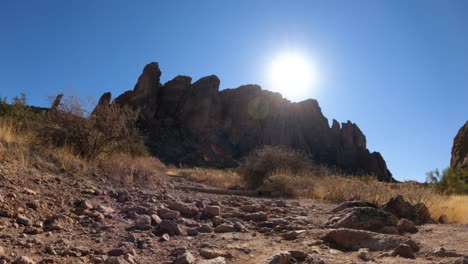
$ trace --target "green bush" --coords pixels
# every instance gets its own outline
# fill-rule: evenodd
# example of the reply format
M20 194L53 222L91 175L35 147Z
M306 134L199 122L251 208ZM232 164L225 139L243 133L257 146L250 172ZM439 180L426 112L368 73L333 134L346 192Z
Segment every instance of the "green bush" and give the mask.
M293 173L297 173L311 169L311 163L305 154L280 146L265 146L255 150L243 159L238 169L238 173L249 188L259 188L269 176L274 172L280 170L287 170Z
M441 191L448 194L468 194L468 168L447 168L441 173L437 170L427 173L428 182L435 184L436 188Z

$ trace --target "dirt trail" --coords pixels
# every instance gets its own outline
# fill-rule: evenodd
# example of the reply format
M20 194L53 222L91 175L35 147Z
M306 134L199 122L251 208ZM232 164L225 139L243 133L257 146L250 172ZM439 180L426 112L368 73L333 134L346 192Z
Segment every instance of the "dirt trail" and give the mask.
M345 252L332 248L320 239L328 231L322 227L323 223L332 216L331 210L336 204L314 200L286 200L201 192L205 186L180 177L164 177L162 185L143 188L126 188L100 180L78 179L67 176L44 173L35 170L17 169L16 165L9 163L0 163L0 263L12 263L23 256L32 261L16 263L175 263L182 258L195 258L195 263L263 263L277 253L288 251L296 251L307 256L298 263L363 263L356 252ZM385 251L369 252L374 259L368 263L459 263L460 257L440 257L433 254L434 249L441 246L460 255L468 255L468 225L445 225L429 224L418 226L419 232L408 236L419 244L421 250L416 253L416 259L389 256L385 256ZM290 240L283 238L296 231L298 236ZM162 238L167 234L167 242Z

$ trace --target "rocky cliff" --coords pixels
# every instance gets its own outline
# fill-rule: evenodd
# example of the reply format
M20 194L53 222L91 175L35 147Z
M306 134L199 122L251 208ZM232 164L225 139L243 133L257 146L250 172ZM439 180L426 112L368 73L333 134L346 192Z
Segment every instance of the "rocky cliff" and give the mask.
M454 141L452 149L450 167L455 168L468 167L468 120L460 129L454 139Z
M233 89L219 91L220 81L215 75L205 77L193 83L189 76L178 76L164 84L160 83L161 72L157 63L147 64L133 90L125 92L113 101L120 105L127 105L140 110L142 115L141 126L146 137L146 141L152 153L166 162L210 166L234 166L238 160L257 147L264 145L281 145L303 151L317 162L335 166L351 173L376 175L380 180L391 181L392 177L382 156L376 152L371 153L366 147L366 138L357 125L349 121L340 125L335 119L331 127L322 113L317 101L311 99L296 103L292 103L279 94L264 90L256 85L246 85ZM110 95L105 93L103 100L107 102Z

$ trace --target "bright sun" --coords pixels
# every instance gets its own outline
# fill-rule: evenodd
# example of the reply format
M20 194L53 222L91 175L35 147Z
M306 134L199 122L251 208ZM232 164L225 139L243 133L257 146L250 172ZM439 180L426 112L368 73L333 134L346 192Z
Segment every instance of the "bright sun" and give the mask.
M270 71L270 79L273 91L281 93L286 98L295 101L299 101L307 99L310 95L310 90L317 80L317 75L316 70L311 63L307 60L306 56L296 53L285 53L278 56L272 61Z

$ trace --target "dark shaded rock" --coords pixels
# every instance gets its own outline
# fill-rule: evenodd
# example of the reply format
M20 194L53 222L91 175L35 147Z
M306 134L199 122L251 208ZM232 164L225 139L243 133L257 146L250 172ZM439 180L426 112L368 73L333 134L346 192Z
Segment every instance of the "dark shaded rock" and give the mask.
M416 211L416 222L417 224L421 224L431 222L433 222L431 215L428 208L427 207L424 203L419 203L415 205Z
M345 201L330 211L333 213L336 213L348 208L361 207L368 207L377 208L377 205L374 204L369 202L363 201Z
M151 120L155 117L158 97L159 91L161 87L160 80L161 73L158 63L154 62L145 66L143 72L140 76L137 83L132 91L127 91L115 99L114 102L122 106L127 105L132 107L136 109L140 109L142 116L145 120Z
M403 236L382 234L368 231L342 228L340 229L330 230L322 237L322 240L328 243L333 247L339 249L356 251L362 248L367 248L372 251L392 250L402 244L408 244L414 252L419 251L419 246L412 240Z
M399 195L393 197L383 206L383 210L392 214L398 217L399 218L405 218L411 220L415 220L416 218L416 208L408 202L404 200L403 196Z
M433 253L434 256L446 258L444 257L460 257L464 256L455 252L446 250L444 247L439 247L435 249Z
M396 248L392 250L391 255L396 256L400 256L404 258L416 259L415 258L414 253L412 248L409 245L405 244L401 244L396 247Z
M454 139L451 155L451 158L450 167L455 168L457 168L468 167L468 120L460 129Z
M407 232L408 233L414 233L418 232L418 230L415 225L412 221L404 218L403 218L398 221L398 229L403 233Z
M182 230L177 223L167 220L162 220L158 227L161 232L167 233L171 235L182 235Z
M224 167L235 166L237 161L259 146L272 145L280 145L305 152L315 161L338 167L350 173L374 175L381 180L392 181L392 176L380 154L375 152L371 153L366 147L366 138L357 125L349 121L341 125L335 120L331 128L327 119L323 115L317 101L309 99L298 103L292 103L279 94L264 90L256 85L245 85L238 88L219 91L220 80L215 75L204 77L192 84L189 76L178 76L164 85L160 83L161 72L157 63L149 63L144 69L134 89L126 92L115 99L115 103L141 110L142 116L141 128L145 133L146 142L152 153L168 163Z
M111 100L111 93L109 92L105 92L100 98L97 105L96 106L92 112L91 115L92 116L99 112L102 109L106 107L109 107Z
M333 216L326 222L324 224L325 227L330 228L349 228L354 229L367 230L376 232L387 226L396 226L399 220L393 215L377 208L369 207L355 207L351 208L345 209Z
M55 99L50 109L53 110L57 110L59 106L64 95L62 94L58 94Z

